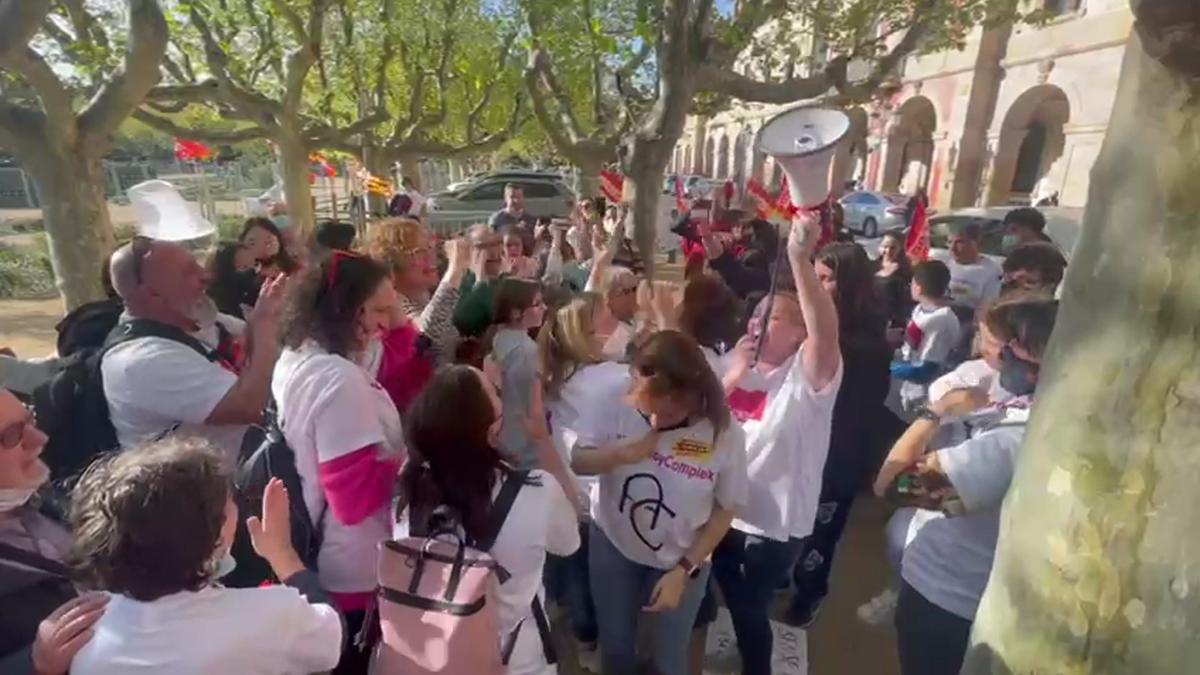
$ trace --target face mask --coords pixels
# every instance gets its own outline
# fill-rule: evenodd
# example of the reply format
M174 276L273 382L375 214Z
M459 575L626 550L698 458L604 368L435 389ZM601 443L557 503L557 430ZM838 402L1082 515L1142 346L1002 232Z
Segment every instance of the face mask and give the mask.
M272 217L272 221L278 228L283 229L290 227L290 220L289 216L285 215L279 215Z
M1001 247L1003 251L1007 253L1011 251L1019 245L1019 238L1015 235L1007 234L1002 237Z
M26 504L38 490L38 486L32 486L32 487L0 489L0 512L9 512Z
M1015 354L1011 347L1005 345L1000 352L1000 366L999 381L1002 388L1015 396L1026 396L1032 394L1036 388L1036 380L1040 365L1022 359Z

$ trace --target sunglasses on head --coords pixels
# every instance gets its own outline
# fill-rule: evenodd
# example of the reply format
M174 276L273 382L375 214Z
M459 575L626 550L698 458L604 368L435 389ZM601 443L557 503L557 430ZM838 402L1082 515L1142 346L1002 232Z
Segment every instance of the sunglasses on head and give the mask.
M151 251L153 246L154 240L148 237L137 235L131 241L130 245L133 258L133 273L135 281L139 286L143 283L143 273L144 261Z

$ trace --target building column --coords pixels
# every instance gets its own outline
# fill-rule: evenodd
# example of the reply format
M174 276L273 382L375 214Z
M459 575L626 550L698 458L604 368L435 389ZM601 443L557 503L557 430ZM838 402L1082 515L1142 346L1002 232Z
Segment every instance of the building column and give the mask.
M1022 144L1028 133L1028 128L1010 129L1002 130L1000 137L995 141L995 152L989 177L989 183L987 187L985 206L1005 205L1010 195L1016 164Z

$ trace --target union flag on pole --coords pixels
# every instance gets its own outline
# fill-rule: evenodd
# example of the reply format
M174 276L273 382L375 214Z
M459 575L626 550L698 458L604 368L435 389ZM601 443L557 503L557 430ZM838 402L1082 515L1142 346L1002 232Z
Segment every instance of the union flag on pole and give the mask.
M927 212L923 200L918 199L916 204L910 229L907 235L905 246L906 254L915 262L924 261L928 258L931 246L930 239L930 233Z
M600 172L600 189L602 194L609 203L614 204L620 203L622 199L624 178L620 173L605 170Z

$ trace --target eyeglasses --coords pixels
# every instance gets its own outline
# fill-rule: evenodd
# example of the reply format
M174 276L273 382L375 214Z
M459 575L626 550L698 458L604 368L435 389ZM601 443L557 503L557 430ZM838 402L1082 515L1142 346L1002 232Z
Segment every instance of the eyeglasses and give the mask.
M0 430L0 447L6 450L15 448L24 441L27 430L36 426L36 418L32 410L26 409L26 414L25 418L7 425Z
M151 251L153 246L154 240L148 237L138 235L133 237L130 244L131 250L133 257L133 273L135 281L139 287L143 282L143 273L144 261Z

